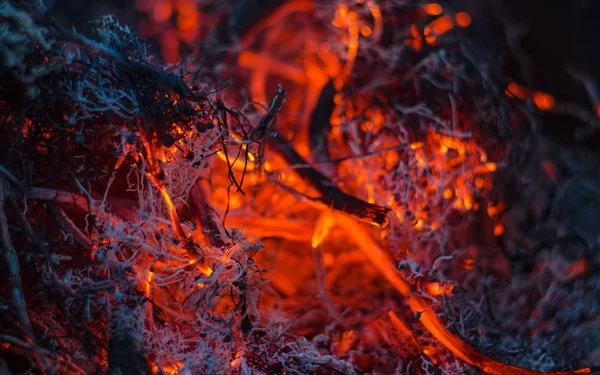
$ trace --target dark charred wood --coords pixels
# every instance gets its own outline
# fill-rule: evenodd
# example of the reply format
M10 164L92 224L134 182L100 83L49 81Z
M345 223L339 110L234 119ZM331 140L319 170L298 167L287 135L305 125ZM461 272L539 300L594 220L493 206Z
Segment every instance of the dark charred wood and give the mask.
M200 223L206 238L209 243L216 247L223 248L226 244L224 239L225 237L222 230L222 226L217 219L215 211L208 203L200 181L192 189L189 196L189 205L192 214Z
M270 143L275 149L290 165L295 166L294 171L304 180L323 195L315 199L332 208L346 213L364 222L380 227L385 228L389 223L389 219L386 215L391 210L388 208L369 203L347 194L342 191L331 181L324 175L308 164L297 152L290 144L281 137L270 138Z
M311 115L309 130L309 142L313 161L318 163L330 161L330 157L327 142L329 134L331 130L330 118L333 112L335 104L334 97L337 92L333 86L333 82L329 81L323 88L321 92L317 103Z

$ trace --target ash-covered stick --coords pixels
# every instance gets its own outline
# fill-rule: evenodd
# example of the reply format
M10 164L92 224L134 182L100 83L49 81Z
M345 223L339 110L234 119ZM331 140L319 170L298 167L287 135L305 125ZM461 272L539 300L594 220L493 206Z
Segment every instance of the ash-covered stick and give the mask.
M76 243L90 253L93 245L91 241L73 222L64 212L61 208L60 208L53 202L49 202L47 206L50 213L54 216L61 227L61 229L67 233L71 234L75 243Z
M24 194L26 198L44 201L49 201L61 204L71 204L76 208L84 212L89 212L87 197L73 193L61 190L38 187L34 187L26 189ZM106 203L110 208L110 212L125 221L131 221L137 218L137 213L131 208L136 206L136 202L128 199L113 197L108 197ZM90 193L95 203L103 198ZM98 208L94 203L94 211Z
M218 222L215 216L216 215L212 207L207 203L206 194L200 181L195 184L190 193L189 198L190 208L193 214L200 222L202 226L202 231L210 244L216 247L221 248L225 246L224 235Z
M131 59L129 59L118 51L103 44L97 42L87 37L76 32L63 29L59 27L55 26L55 28L66 40L70 40L86 50L104 57L112 61L129 70L129 72L144 76L149 79L164 84L172 90L182 95L189 97L195 96L188 87L180 80L169 74L160 71L151 65Z
M331 181L325 176L307 163L288 142L281 137L270 138L270 143L275 149L285 160L288 164L293 166L298 165L302 167L294 168L294 170L300 177L321 193L321 197L315 199L332 208L346 213L361 221L382 228L389 226L389 219L386 214L391 210L388 208L369 203L343 192Z

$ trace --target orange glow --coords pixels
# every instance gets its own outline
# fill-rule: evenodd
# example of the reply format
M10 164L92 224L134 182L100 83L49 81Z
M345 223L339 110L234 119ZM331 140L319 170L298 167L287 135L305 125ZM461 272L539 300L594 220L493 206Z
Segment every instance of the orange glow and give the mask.
M178 10L179 14L177 20L177 25L180 30L187 30L194 29L198 27L199 17L200 15L196 8L193 4L182 3L178 5Z
M588 269L588 262L587 260L582 258L575 261L571 263L566 267L564 272L564 276L570 278L575 278L583 276L587 271Z
M494 163L487 163L485 166L488 171L491 172L495 172L497 169L497 165Z
M415 228L418 229L422 228L424 224L424 221L422 219L418 219L416 223L415 224Z
M369 1L368 6L370 10L374 20L375 24L373 32L373 38L376 42L380 37L383 30L383 21L381 13L380 7L373 2L375 1Z
M539 109L544 111L551 110L555 105L555 101L553 97L549 94L541 92L536 91L535 93L534 91L532 98L534 103Z
M180 58L180 53L179 51L180 43L178 39L177 32L174 30L170 30L163 33L160 38L161 44L163 51L164 58L167 63L176 63Z
M441 5L437 3L430 3L424 5L423 8L426 14L433 16L441 15L443 11L443 9Z
M415 142L410 145L410 148L413 150L417 150L423 148L424 144L423 142Z
M211 276L213 272L212 268L206 265L200 264L197 266L200 271L204 273L207 277Z
M445 199L450 200L448 199L452 198L453 194L452 190L447 188L444 191L443 195Z
M161 23L166 21L170 18L173 13L173 8L171 2L167 0L158 0L155 4L153 10L153 17L156 22Z
M346 63L340 76L334 80L334 85L337 91L342 89L346 79L351 73L357 56L359 45L359 35L358 16L356 12L352 11L349 12L347 5L339 5L338 11L341 21L345 25L347 26L349 37Z
M440 284L439 282L432 281L423 283L423 289L428 295L432 296L447 295L451 293L454 288L454 286L450 284Z
M242 151L242 155L237 160L229 154L229 163L231 163L231 167L236 170L241 171L254 171L254 163L255 158L252 153L248 153L248 159L247 163L243 158L245 153ZM227 157L223 151L217 151L217 155L222 161L226 162L228 161Z
M500 223L496 223L494 227L494 235L497 236L501 236L504 232L504 226Z
M410 45L414 50L419 51L422 49L423 45L421 35L416 25L417 24L412 24L409 30L410 34L410 38L406 39L406 44Z
M357 339L357 335L354 331L350 330L343 333L339 341L337 341L334 350L334 352L338 355L344 354L350 351Z
M242 359L242 355L241 352L238 352L230 363L230 367L235 368L239 367L241 363Z
M463 207L467 210L471 210L473 207L473 200L470 194L468 193L463 194L465 195L463 199Z
M425 27L424 32L425 39L427 43L432 44L436 42L438 36L440 36L449 31L454 27L454 22L451 16L447 15L444 15L433 21L429 25Z
M455 15L455 19L457 26L465 28L471 25L472 21L471 15L469 13L465 12L459 12Z
M504 204L503 202L499 202L499 204L495 206L492 202L488 202L487 211L489 218L493 218L504 211Z
M167 206L173 224L174 232L176 236L179 241L183 241L187 238L180 223L177 212L170 196L164 184L158 182L156 178L152 176L150 179L154 181L155 187L157 187L162 196L164 201Z
M528 100L531 95L531 94L530 90L525 87L514 82L510 82L505 92L507 96L511 97L515 97L524 100Z
M178 371L184 367L184 364L180 362L179 362L172 365L166 365L162 366L162 369L166 374L171 375L176 375L180 372Z

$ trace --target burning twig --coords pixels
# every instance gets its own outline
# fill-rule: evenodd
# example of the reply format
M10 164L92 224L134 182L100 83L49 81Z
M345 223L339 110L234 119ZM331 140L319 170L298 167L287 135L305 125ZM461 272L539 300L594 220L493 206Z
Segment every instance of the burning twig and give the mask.
M266 114L252 130L250 134L250 139L259 142L266 138L274 135L274 128L276 121L276 114L279 113L286 100L286 92L280 84L278 90L271 100L271 103Z
M199 220L202 225L202 230L207 238L209 243L219 248L223 248L226 244L223 232L220 225L216 219L214 209L207 203L206 194L203 190L202 182L197 182L192 189L189 196L189 204L193 215Z
M332 182L325 176L315 169L309 166L303 158L295 151L293 147L280 137L276 137L271 140L271 144L275 147L277 151L286 161L290 165L294 166L298 165L303 166L293 169L298 175L323 195L317 198L311 198L332 208L346 213L362 221L381 228L385 228L389 224L389 220L386 215L390 209L366 202L362 200L344 193Z

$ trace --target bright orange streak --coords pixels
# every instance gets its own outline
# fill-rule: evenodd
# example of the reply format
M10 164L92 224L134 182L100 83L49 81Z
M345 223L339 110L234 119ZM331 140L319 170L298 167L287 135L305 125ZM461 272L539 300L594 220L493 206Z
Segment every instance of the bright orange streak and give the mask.
M466 12L458 12L455 16L455 20L457 25L464 28L469 27L472 22L472 18L470 14Z
M443 345L455 355L469 365L475 366L487 374L494 375L504 375L508 374L519 375L556 375L587 374L591 373L591 368L585 368L572 372L542 372L525 369L498 362L482 354L477 350L447 330L445 324L440 321L435 311L431 309L430 302L417 294L413 293L413 288L398 272L390 255L383 250L372 238L366 230L352 219L339 213L335 215L340 228L344 229L348 235L360 248L374 265L395 289L401 293L412 310L426 329Z
M454 27L454 22L451 16L445 15L433 21L427 26L425 27L424 32L425 39L427 43L431 44L435 43L437 37L445 33L450 30Z
M329 233L334 224L334 216L330 210L324 210L317 221L315 229L312 240L312 247L317 248L324 240Z
M181 226L179 218L176 209L170 196L164 184L154 176L149 173L148 175L155 188L157 188L163 197L163 199L168 209L172 224L177 240L181 242L185 241L187 238L183 229Z
M423 9L426 14L434 16L441 15L443 11L442 5L435 3L424 4Z
M254 42L256 38L256 34L268 27L272 26L288 15L293 13L310 12L315 8L312 0L294 0L292 1L287 1L275 11L261 21L248 32L244 34L242 41L243 45Z
M368 6L370 10L373 17L374 21L373 40L378 41L380 37L383 30L383 21L381 11L379 7L380 6L375 5L373 1L369 1Z
M346 14L342 5L340 8L340 13L345 19L348 26L349 37L349 41L347 55L347 60L342 73L334 82L336 90L341 90L346 80L351 74L357 56L359 45L359 37L358 16L356 12L349 12L346 17Z
M553 97L549 94L543 92L539 92L537 91L533 93L532 99L535 105L541 110L551 110L555 105L555 101Z
M207 276L207 277L212 275L213 271L212 268L206 265L202 264L201 264L197 266L199 270Z
M151 144L147 141L146 137L142 134L142 142L146 151L149 170L147 176L153 185L161 194L167 206L171 220L174 232L178 241L182 242L182 241L186 240L186 236L181 225L176 209L163 181L155 177L159 170L154 156L155 153Z
M388 311L388 316L392 324L396 329L399 333L406 337L410 342L412 346L420 352L422 352L422 349L420 345L413 335L409 328L401 321L393 311Z
M232 168L241 171L254 171L254 165L253 161L256 159L252 153L248 153L248 160L247 164L241 157L236 160L230 156L229 160L232 164L231 165ZM227 162L227 157L223 151L217 151L217 155L222 161ZM244 153L242 150L242 156Z
M294 241L300 241L310 242L314 233L312 222L297 220L272 218L263 216L237 216L233 214L228 217L228 222L230 226L238 228L244 226L245 230L259 237L278 237L288 239Z
M149 296L151 291L151 284L153 276L153 272L152 271L148 271L147 277L146 280L146 295Z

